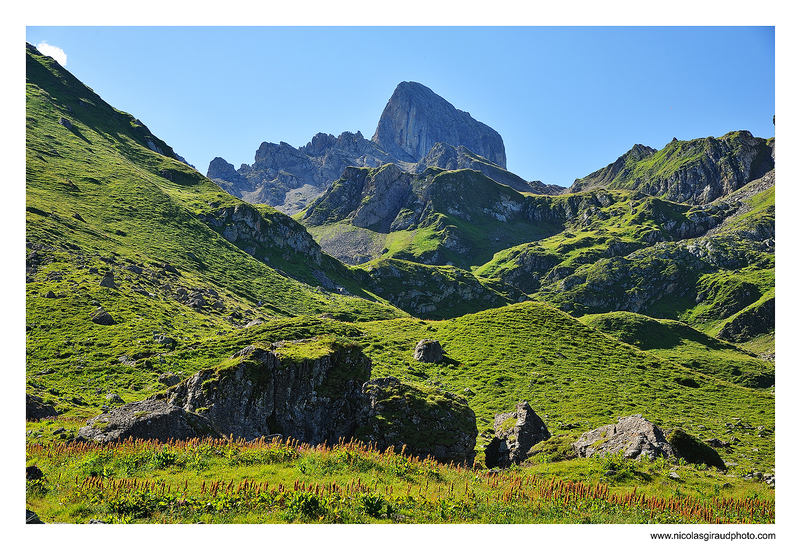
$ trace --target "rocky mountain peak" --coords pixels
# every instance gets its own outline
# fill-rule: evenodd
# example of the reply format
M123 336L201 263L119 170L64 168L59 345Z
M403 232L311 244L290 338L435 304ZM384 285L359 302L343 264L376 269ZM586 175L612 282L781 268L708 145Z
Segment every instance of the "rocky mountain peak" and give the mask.
M383 112L372 140L388 153L399 160L407 162L417 162L424 157L437 142L446 143L455 147L462 145L474 153L481 156L502 167L506 168L506 157L502 137L495 130L471 117L469 113L459 110L424 85L414 82L401 82L394 91Z
M210 163L207 173L207 177L211 179L217 178L229 181L234 181L238 176L235 167L224 159L220 157L215 157Z

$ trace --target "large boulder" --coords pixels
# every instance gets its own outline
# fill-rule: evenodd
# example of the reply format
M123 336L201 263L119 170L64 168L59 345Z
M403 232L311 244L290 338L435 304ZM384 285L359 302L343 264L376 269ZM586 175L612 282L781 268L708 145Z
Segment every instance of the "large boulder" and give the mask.
M108 326L109 325L113 325L116 323L112 316L101 307L99 307L91 317L92 322L96 323L96 324Z
M440 363L443 359L443 352L441 344L438 340L430 339L422 339L416 346L414 352L414 359L420 362L427 363Z
M605 425L585 433L573 444L573 448L579 457L601 456L622 452L624 458L635 459L642 457L653 459L660 456L669 457L675 457L680 456L669 442L660 428L637 414L619 418L617 423Z
M58 414L55 408L51 405L45 404L41 397L31 395L26 393L26 419L35 419L37 420L46 417L55 416Z
M727 468L724 461L720 456L718 452L709 445L701 441L679 428L671 431L667 438L669 442L681 457L690 463L697 464L704 464L715 467L721 470L726 470Z
M100 286L113 289L116 289L117 287L115 283L114 273L110 271L104 274L103 278L99 284Z
M164 442L171 440L182 440L217 434L212 426L202 417L188 412L161 399L150 399L126 404L99 415L87 421L87 424L79 429L76 440L92 440L105 443L123 441L129 438L138 439L152 439Z
M550 433L544 423L527 402L519 402L515 411L497 414L494 421L494 437L485 450L485 457L487 468L506 467L523 462L527 457L527 453L535 444L550 438Z
M472 465L475 457L474 449L478 432L475 415L464 398L448 392L405 384L392 376L368 381L363 385L362 392L366 402L367 418L357 432L357 438L374 443L378 449L385 450L392 445L398 453L404 446L406 453L422 458L430 456L439 462Z
M371 375L371 362L358 347L325 337L299 341L249 346L234 354L229 364L219 368L202 370L168 391L169 403L205 417L221 433L251 439L278 433L310 444L335 443L341 438L352 438L358 422L363 416L360 387Z

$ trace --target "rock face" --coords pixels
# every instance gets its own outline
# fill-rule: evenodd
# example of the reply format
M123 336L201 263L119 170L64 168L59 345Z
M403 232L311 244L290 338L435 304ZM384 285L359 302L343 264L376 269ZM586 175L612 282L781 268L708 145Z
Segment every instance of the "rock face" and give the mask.
M345 169L340 180L336 182L318 199L309 207L304 216L305 223L312 226L322 225L348 219L352 225L381 232L388 232L399 212L413 200L412 191L413 177L410 173L404 172L394 164L387 164L376 170L349 168Z
M361 411L360 387L369 377L372 368L369 359L356 347L344 345L332 340L318 339L306 341L274 344L267 349L251 345L234 355L235 365L222 369L204 369L169 391L168 402L204 417L221 433L251 439L278 433L310 444L335 443L341 438L352 437L359 420L364 415Z
M392 377L370 380L363 385L362 392L366 401L367 418L357 433L358 439L374 442L379 449L384 450L392 445L398 453L404 446L407 453L423 458L430 456L441 462L472 465L475 457L474 449L477 436L476 416L464 399L449 392L432 392L404 384Z
M394 91L381 116L375 133L372 140L391 155L399 160L409 162L417 162L425 156L436 143L441 142L456 146L463 145L472 152L489 160L502 168L506 168L506 157L502 138L495 130L471 117L468 113L459 110L425 86L415 82L401 82Z
M414 359L420 362L427 363L440 363L443 359L443 352L441 344L438 340L430 339L422 339L416 346L414 352Z
M249 254L263 259L267 251L277 249L281 252L298 253L306 257L308 261L317 265L321 262L322 254L320 247L302 226L289 217L278 215L267 218L257 208L247 204L239 204L235 206L222 207L198 216L202 221L220 233L224 238Z
M499 467L505 467L523 462L527 457L527 453L535 444L550 438L550 434L544 423L527 402L519 402L515 411L495 415L494 424L495 436L485 450L486 466L490 468Z
M663 432L659 427L643 418L641 414L625 417L619 417L617 424L605 425L585 433L573 444L573 448L579 457L603 456L610 453L622 452L624 458L635 459L642 457L653 459L660 456L676 457L680 456L666 438Z

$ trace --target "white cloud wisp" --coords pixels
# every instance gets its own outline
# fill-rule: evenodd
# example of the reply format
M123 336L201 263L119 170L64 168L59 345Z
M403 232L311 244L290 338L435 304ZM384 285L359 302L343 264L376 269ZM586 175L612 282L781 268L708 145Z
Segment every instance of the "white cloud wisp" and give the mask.
M35 46L43 54L52 57L62 66L66 66L67 62L67 56L65 52L61 48L54 46L50 45L43 41Z

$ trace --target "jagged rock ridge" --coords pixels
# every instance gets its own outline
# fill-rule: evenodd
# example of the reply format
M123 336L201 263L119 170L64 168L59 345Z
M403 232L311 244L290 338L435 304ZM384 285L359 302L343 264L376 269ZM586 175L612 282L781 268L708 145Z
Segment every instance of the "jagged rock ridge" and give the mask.
M317 133L306 146L297 149L284 142L278 144L263 142L255 154L253 165L244 164L237 170L220 156L211 161L206 175L231 194L251 203L260 203L275 206L287 214L293 214L303 209L309 201L323 192L330 182L338 178L346 166L373 167L394 160L373 142L365 139L361 133L344 132L337 138L330 134Z

